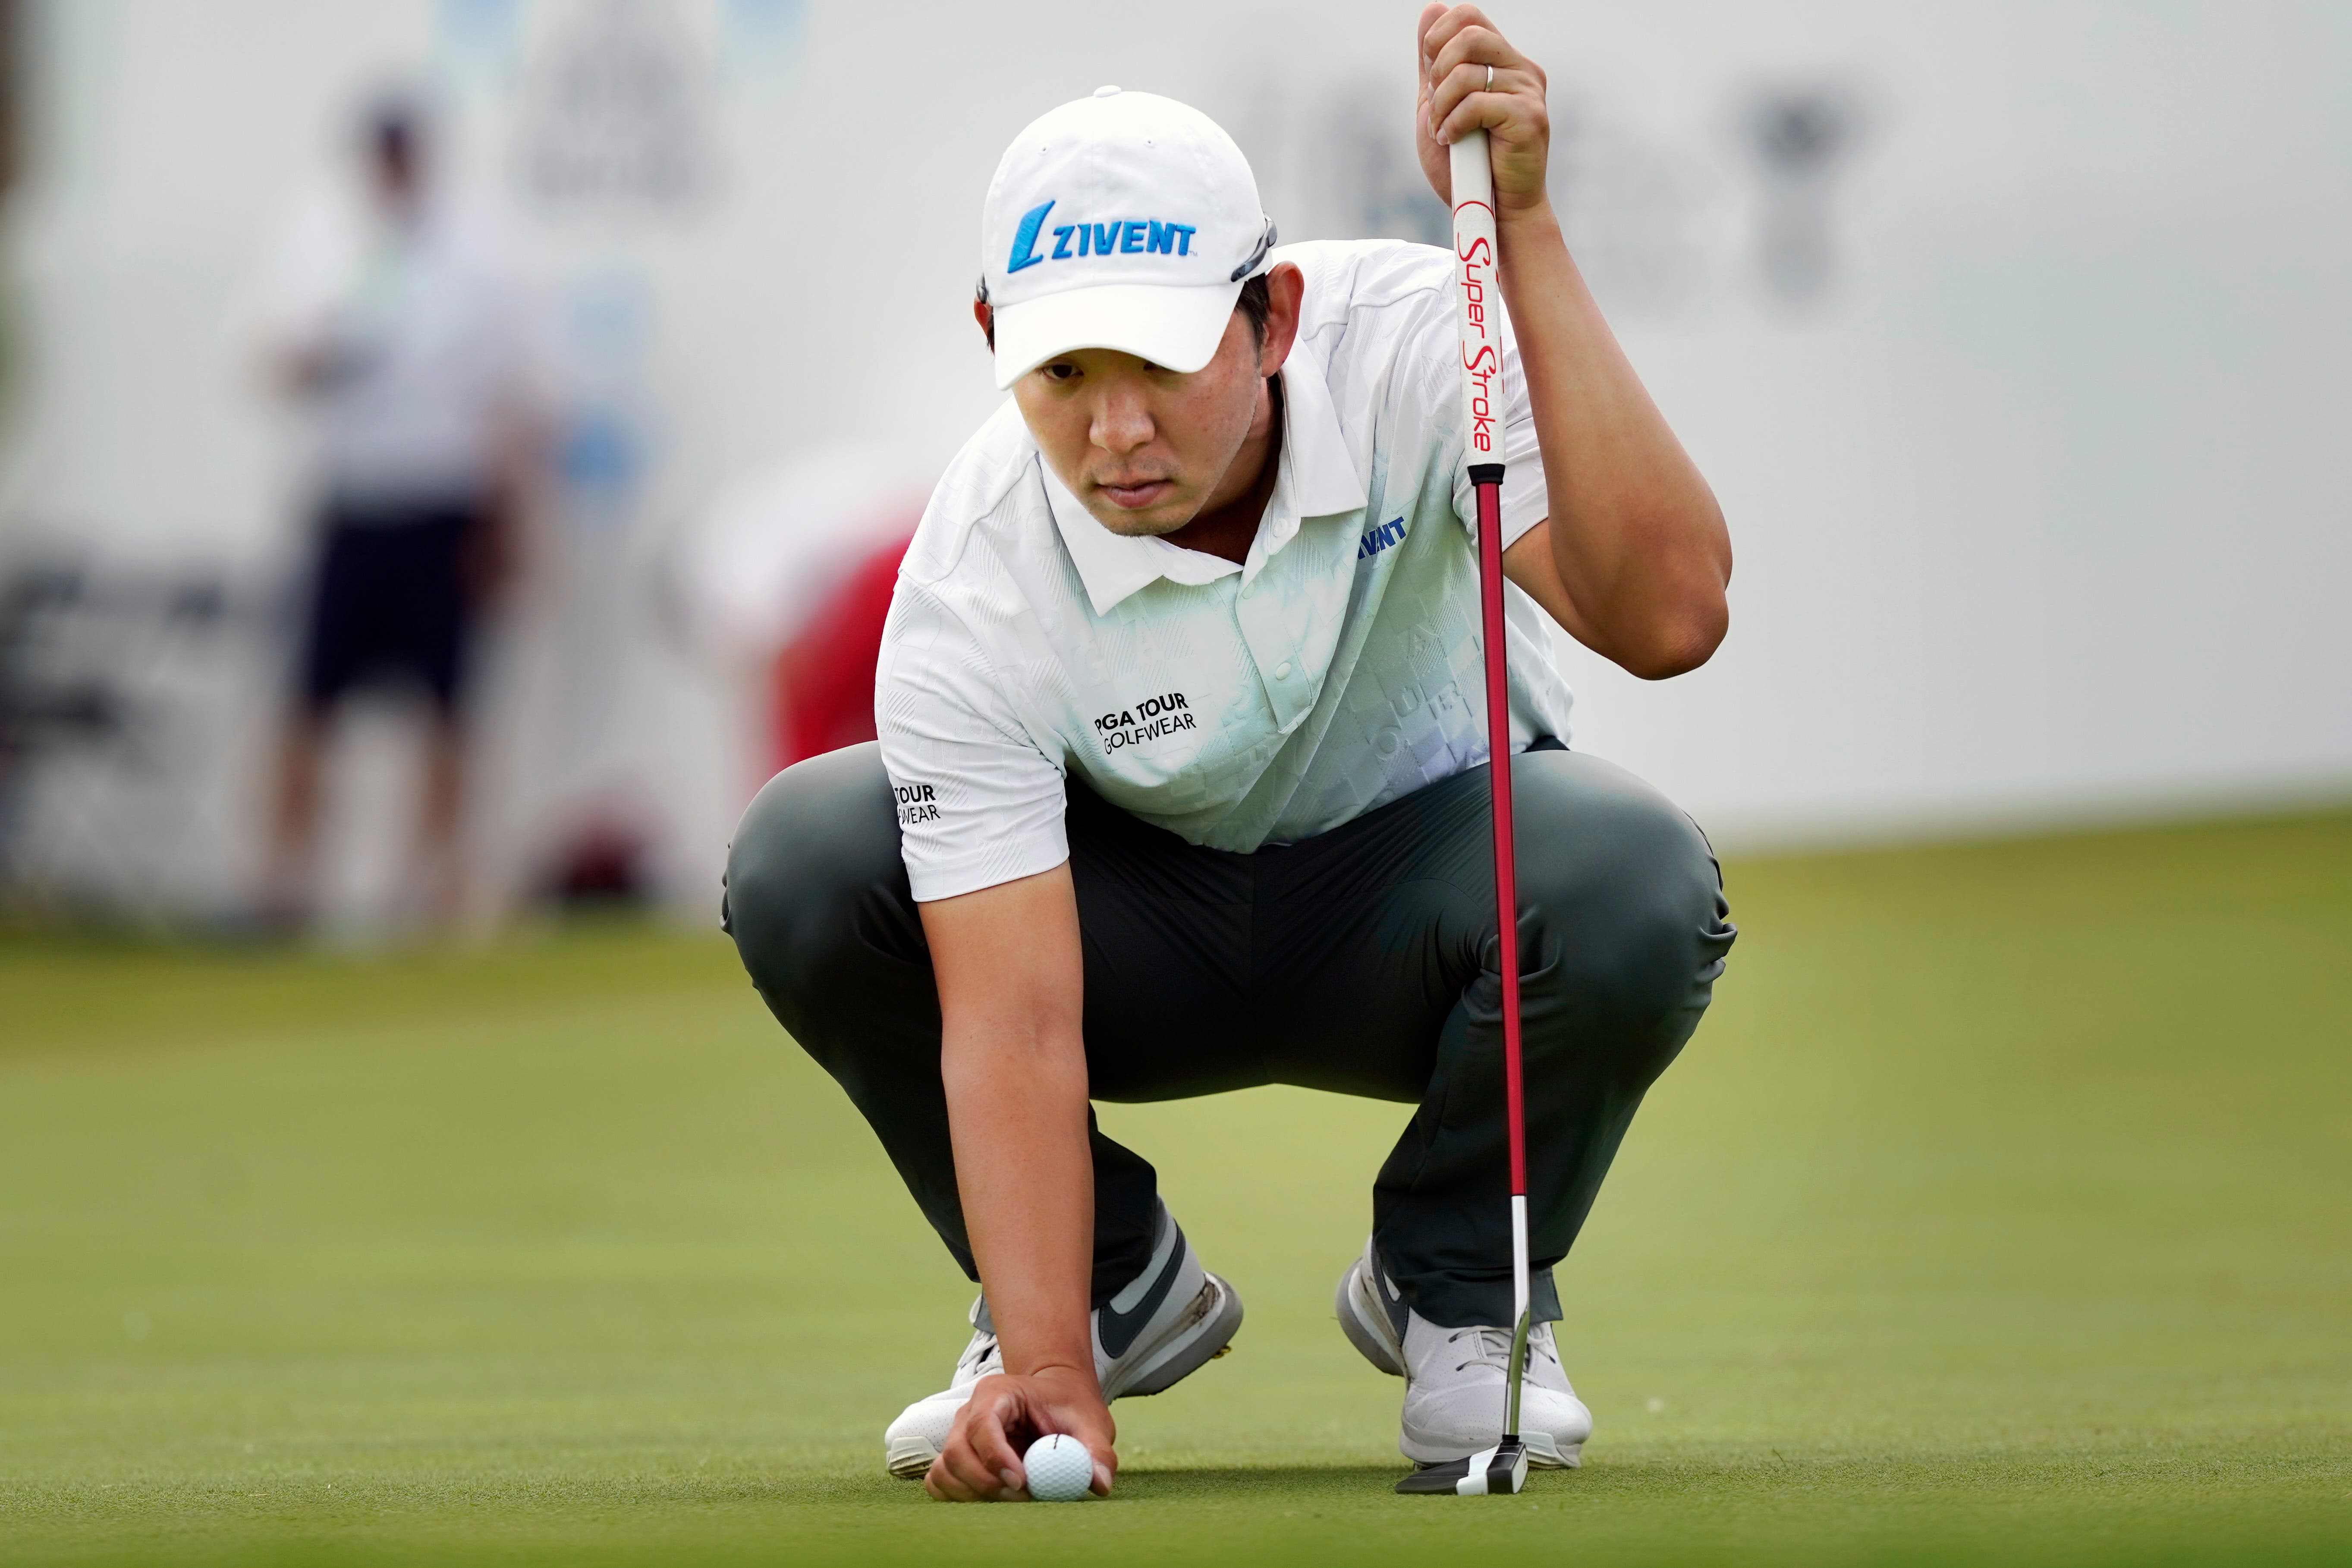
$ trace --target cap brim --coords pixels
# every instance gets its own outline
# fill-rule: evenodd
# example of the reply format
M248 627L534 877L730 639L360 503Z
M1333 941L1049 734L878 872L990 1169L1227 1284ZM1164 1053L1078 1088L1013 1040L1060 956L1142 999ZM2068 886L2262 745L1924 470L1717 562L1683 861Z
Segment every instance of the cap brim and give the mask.
M1204 286L1107 285L1072 289L995 309L992 316L997 386L1008 389L1020 376L1055 356L1081 349L1107 349L1129 353L1181 374L1201 370L1215 356L1243 285L1236 283Z

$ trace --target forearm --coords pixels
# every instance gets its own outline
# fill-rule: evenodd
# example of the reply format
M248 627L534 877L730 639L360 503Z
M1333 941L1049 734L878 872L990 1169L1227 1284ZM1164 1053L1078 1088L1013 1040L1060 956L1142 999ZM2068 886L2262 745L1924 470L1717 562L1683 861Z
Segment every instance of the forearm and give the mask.
M1643 388L1572 261L1548 202L1498 213L1499 280L1511 317L1544 463L1549 505L1548 551L1571 612L1570 632L1637 675L1674 675L1705 661L1724 635L1731 555L1722 515L1711 491Z
M1093 1227L1093 1175L1088 1134L1088 1078L1083 1041L1083 960L1074 888L1066 864L1033 877L920 907L940 996L943 1030L941 1065L962 1211L1009 1373L1025 1376L1054 1366L1071 1369L1091 1387L1095 1375L1090 1323Z
M1093 1173L1087 1135L1087 1079L1082 1042L1075 1033L974 1022L949 1028L943 1043L942 1067L962 1210L1009 1373L1024 1375L1058 1365L1095 1375L1089 1321L1093 1220Z

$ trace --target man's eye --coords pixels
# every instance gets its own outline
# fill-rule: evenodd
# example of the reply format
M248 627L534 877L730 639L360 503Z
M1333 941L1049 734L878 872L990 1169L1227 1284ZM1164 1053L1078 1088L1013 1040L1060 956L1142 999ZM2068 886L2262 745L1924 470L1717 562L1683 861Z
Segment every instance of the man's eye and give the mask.
M1053 362L1041 368L1043 373L1048 380L1055 382L1066 382L1076 379L1079 375L1078 366L1066 362Z

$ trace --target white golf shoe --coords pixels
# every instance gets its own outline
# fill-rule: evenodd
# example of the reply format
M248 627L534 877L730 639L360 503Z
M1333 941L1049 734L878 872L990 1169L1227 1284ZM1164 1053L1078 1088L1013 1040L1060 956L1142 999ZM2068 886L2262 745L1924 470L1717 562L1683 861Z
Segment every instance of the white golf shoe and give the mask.
M1163 1205L1157 1216L1152 1255L1139 1276L1091 1314L1096 1367L1106 1400L1158 1394L1226 1351L1244 1317L1241 1299L1226 1281L1203 1268ZM905 1479L921 1479L944 1447L955 1416L980 1378L1003 1371L1001 1352L984 1295L975 1300L969 1317L974 1330L947 1389L909 1405L886 1430L886 1460L890 1473Z
M1405 1457L1423 1466L1456 1460L1493 1446L1501 1433L1512 1330L1508 1327L1442 1328L1411 1310L1376 1263L1371 1243L1340 1279L1336 1294L1335 1311L1350 1343L1380 1370L1407 1379L1399 1447ZM1574 1393L1559 1358L1550 1323L1543 1323L1530 1331L1521 1396L1520 1430L1531 1464L1548 1468L1576 1468L1592 1425L1591 1413Z

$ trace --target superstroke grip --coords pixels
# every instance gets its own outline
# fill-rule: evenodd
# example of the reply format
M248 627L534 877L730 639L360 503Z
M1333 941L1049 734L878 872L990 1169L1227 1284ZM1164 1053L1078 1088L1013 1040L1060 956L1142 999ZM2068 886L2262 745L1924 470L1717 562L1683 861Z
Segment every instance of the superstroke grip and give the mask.
M1502 477L1502 349L1496 275L1496 224L1486 132L1482 129L1465 132L1450 147L1454 241L1457 260L1457 306L1462 357L1462 386L1465 458L1475 485L1489 483L1479 469L1492 465L1491 483L1498 487Z
M1479 567L1482 635L1487 706L1511 1202L1515 1324L1518 1337L1526 1335L1530 1301L1517 906L1510 758L1511 747L1499 495L1502 478L1503 363L1496 221L1487 133L1482 129L1463 133L1449 148L1465 459L1474 491ZM1519 1345L1515 1344L1508 1394L1507 1432L1517 1430Z

